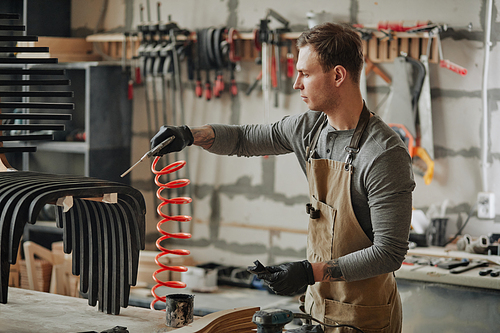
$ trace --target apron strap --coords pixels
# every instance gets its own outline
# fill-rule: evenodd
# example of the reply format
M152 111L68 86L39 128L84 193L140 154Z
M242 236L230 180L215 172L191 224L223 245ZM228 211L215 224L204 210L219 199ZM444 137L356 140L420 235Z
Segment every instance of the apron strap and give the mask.
M347 151L347 156L345 162L345 170L348 171L351 165L355 154L359 152L359 142L363 133L367 126L370 118L370 113L366 106L366 105L363 101L363 108L361 114L354 132L349 145L345 147L346 153Z
M316 131L311 141L309 146L306 147L306 156L307 160L310 160L313 156L316 150L317 143L319 139L320 133L321 135L322 130L326 124L328 119L327 120L326 114L322 113L321 118L321 124L317 130Z

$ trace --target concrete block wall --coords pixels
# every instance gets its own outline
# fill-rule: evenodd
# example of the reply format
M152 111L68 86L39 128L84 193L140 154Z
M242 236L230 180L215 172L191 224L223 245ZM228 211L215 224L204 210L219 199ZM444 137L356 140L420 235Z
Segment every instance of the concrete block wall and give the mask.
M430 185L425 185L421 176L416 176L417 186L414 193L414 207L426 212L432 207L446 206L445 214L449 219L447 234L453 236L475 203L478 192L487 190L496 194L496 217L490 220L478 219L474 214L463 232L476 236L500 231L500 180L497 174L500 168L499 70L500 52L498 46L500 26L497 8L498 1L493 2L492 44L488 85L488 112L489 120L487 188L482 184L483 173L481 162L483 109L481 96L484 55L485 1L473 0L412 1L322 0L298 1L276 0L183 0L160 0L162 20L166 20L169 14L180 27L192 30L214 26L234 27L241 31L251 31L265 15L267 8L272 8L289 20L293 31L301 31L307 27L306 11L331 13L335 21L370 25L385 20L430 20L454 28L443 34L442 45L444 57L467 68L469 73L465 77L430 63L435 167L434 179ZM192 239L177 242L171 246L190 249L195 260L245 266L258 259L267 264L302 259L305 255L307 220L304 207L308 200L306 180L293 155L270 157L241 158L212 155L197 147L189 147L187 153L193 203L193 221L182 228L192 233ZM185 124L195 126L211 123L241 124L265 122L262 92L254 91L249 97L243 93L260 71L260 67L252 62L244 62L236 76L240 92L234 99L227 92L219 99L207 101L195 97L192 84L184 77ZM147 7L146 0L109 1L103 27L107 32L134 28L140 21L139 6ZM137 86L134 91L133 162L149 149L149 135L146 122L145 93L143 86ZM154 226L159 219L156 215L148 163L142 163L132 173L132 185L143 191L148 203L148 247L153 248L158 234ZM72 23L75 34L90 33L94 30L103 1L72 1ZM295 114L307 110L296 92L280 95L279 108L271 108L270 121L277 120L288 114ZM368 95L367 103L374 111L390 90L390 86L374 74L367 76ZM390 77L393 70L392 63L384 63L379 65ZM151 1L152 17L156 19L156 1ZM172 231L177 230L177 224L173 222ZM472 23L472 32L466 29Z

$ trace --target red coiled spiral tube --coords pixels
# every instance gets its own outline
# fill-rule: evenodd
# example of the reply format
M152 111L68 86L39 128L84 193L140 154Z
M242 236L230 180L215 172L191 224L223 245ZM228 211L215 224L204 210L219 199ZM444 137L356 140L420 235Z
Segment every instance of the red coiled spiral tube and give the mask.
M162 207L168 204L184 204L191 203L192 199L188 197L179 197L168 199L164 198L160 193L165 189L173 189L186 186L191 182L187 179L181 179L175 180L165 183L159 181L160 176L172 173L184 167L186 163L185 161L177 161L161 169L160 171L156 170L156 164L161 157L157 156L152 163L151 170L155 175L155 184L159 187L156 193L157 198L161 201L157 208L157 212L163 218L157 224L157 229L162 235L156 242L156 246L161 252L155 258L155 263L162 268L154 272L152 276L157 284L150 290L154 298L149 307L154 310L155 303L159 301L166 302L166 296L157 296L156 291L157 287L164 286L174 288L185 288L186 284L179 281L161 281L156 275L165 271L186 272L187 268L183 266L168 266L158 261L161 257L168 254L181 255L189 255L191 251L180 249L169 250L159 244L164 240L171 238L186 239L192 236L188 233L168 233L161 228L162 224L169 221L186 222L191 221L192 217L187 215L183 215L169 216L162 212Z

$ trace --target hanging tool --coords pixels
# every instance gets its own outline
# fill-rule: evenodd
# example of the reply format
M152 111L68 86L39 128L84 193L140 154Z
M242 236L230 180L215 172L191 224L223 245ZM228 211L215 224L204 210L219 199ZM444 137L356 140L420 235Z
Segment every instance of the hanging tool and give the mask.
M264 118L266 123L269 123L270 115L270 87L269 83L270 79L270 55L271 57L270 48L270 32L268 27L269 21L267 14L266 17L260 21L259 39L261 46L261 55L262 79L261 84L264 97Z
M281 69L280 71L281 63L281 54L280 47L281 49L280 33L280 29L275 29L273 33L273 37L272 41L274 48L274 56L272 59L272 78L271 76L272 81L272 85L275 93L275 101L274 106L277 107L279 106L279 93L281 89Z
M365 57L364 68L365 69L361 72L360 81L361 91L363 99L367 102L367 87L366 80L368 76L371 72L373 72L383 79L384 81L390 85L392 81L390 77L376 65L367 57ZM374 108L375 113L377 110L377 108Z
M215 28L214 30L210 45L208 45L212 52L213 56L213 60L214 66L216 73L216 78L214 90L214 96L218 98L220 97L225 88L223 77L223 70L227 65L227 58L229 47L227 40L223 39L223 34L227 34L227 30L225 27Z
M131 43L133 66L133 78L135 83L139 85L142 83L139 53L136 51L139 51L139 48L136 49L135 43L138 38L138 34L136 33L132 33L131 36Z
M202 32L201 30L197 30L196 34L197 36L196 41L197 39L196 50L195 48L196 54L196 60L195 64L196 80L195 95L200 99L203 95L202 79L201 74L201 67L202 63L201 56L200 54L201 50L200 44L202 36Z
M129 33L127 30L124 34L124 39L122 43L122 71L127 74L128 78L128 88L127 90L128 100L133 100L133 88L135 72L133 62L134 64L133 55L134 50L133 47L133 43L130 31ZM131 49L131 60L127 62L127 41Z
M429 57L432 41L432 36L430 35L428 40L427 51L425 55L423 53L420 57L420 61L424 67L426 74L423 81L420 97L418 100L418 115L420 135L420 146L426 150L431 160L434 160L434 149L433 134L432 111L429 64Z
M438 49L440 61L439 62L440 67L449 69L450 70L463 76L467 75L467 69L454 63L447 59L444 59L441 43L440 36L440 32L442 29L441 27L437 27L433 30L433 34L437 35L436 36L436 40L438 44Z
M273 34L269 28L270 18L274 18L284 25L284 30L287 30L289 22L278 13L272 9L268 9L265 18L260 21L259 32L259 40L261 45L261 49L262 57L261 55L262 67L262 90L264 95L265 111L265 121L269 123L270 115L270 85L271 75L270 77L272 62L272 52L270 47L273 42Z
M229 46L229 51L228 55L229 61L229 66L231 86L231 92L232 96L236 96L238 93L238 89L235 78L234 72L240 70L240 66L239 63L242 57L236 54L236 47L235 38L238 34L238 31L234 28L230 28L227 37L227 42Z
M294 75L295 66L294 59L294 55L292 52L292 42L291 40L287 40L287 78L291 79Z
M425 172L424 177L425 184L429 184L432 181L434 169L434 163L425 150L417 143L418 135L416 124L416 107L420 93L423 80L422 66L418 65L416 59L411 59L406 55L398 56L394 61L394 74L392 80L392 85L387 108L382 115L382 119L394 130L398 133L408 149L409 153L413 160L415 168ZM412 94L410 94L410 88L406 65L407 61L416 67L420 71L418 81L414 86ZM425 163L425 166L421 166L415 156Z
M182 33L180 30L172 29L171 28L169 37L171 42L174 46L172 53L173 65L174 84L173 87L175 93L176 89L178 92L180 123L185 125L185 117L182 81L181 80L181 72L180 61L178 52L184 50L184 47L181 47L178 51L175 46L177 43L177 33ZM188 180L190 177L189 168L185 168L185 176ZM177 188L179 195L183 195L185 188L183 187L181 188ZM184 160L188 163L188 152L184 150ZM191 187L188 188L190 198L192 196ZM190 206L190 214L193 215L193 208L194 207ZM181 223L179 223L179 230L182 231ZM186 30L183 34L189 34ZM181 209L179 205L179 214Z
M170 136L161 143L155 147L144 154L139 161L138 161L134 164L119 177L123 177L126 175L147 157L150 158L150 157L155 155L156 154L162 149L172 142L175 138L175 136Z
M250 94L256 87L261 80L262 78L262 71L260 71L259 74L252 84L249 87L246 91L246 95L250 95Z
M197 54L199 61L198 66L199 70L203 70L206 74L205 87L205 100L210 101L212 97L212 85L210 79L210 71L212 67L212 63L213 59L211 43L213 34L214 28L207 28L197 31Z

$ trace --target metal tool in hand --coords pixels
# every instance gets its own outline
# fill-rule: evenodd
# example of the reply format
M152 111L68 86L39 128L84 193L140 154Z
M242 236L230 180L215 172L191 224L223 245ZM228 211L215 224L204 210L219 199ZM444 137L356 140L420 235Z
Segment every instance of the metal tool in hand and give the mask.
M120 177L124 177L126 175L147 157L150 157L155 155L156 154L169 144L175 139L175 136L170 136L158 145L143 155L139 161L138 161L120 176Z

